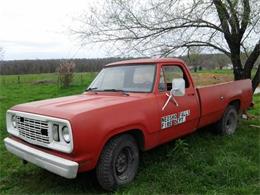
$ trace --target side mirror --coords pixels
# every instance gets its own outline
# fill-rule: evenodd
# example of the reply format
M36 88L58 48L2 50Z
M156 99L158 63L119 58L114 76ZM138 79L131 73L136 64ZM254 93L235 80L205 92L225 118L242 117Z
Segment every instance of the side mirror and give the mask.
M185 94L185 80L182 78L176 78L178 79L173 79L172 82L172 88L170 93L172 94L170 95L177 96L184 96Z

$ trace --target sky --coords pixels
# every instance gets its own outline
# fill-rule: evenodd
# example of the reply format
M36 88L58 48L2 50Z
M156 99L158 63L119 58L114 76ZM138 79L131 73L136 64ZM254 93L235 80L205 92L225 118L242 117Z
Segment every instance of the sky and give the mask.
M74 35L73 37L70 30L75 22L89 7L94 0L16 0L0 0L0 46L3 50L3 60L35 59L69 58L82 58L105 57L106 53L105 51L92 45L85 47L81 47L78 39Z
M78 29L79 20L84 13L85 15L92 4L102 3L103 0L0 0L0 60L3 58L5 60L36 59L59 59L64 58L68 59L73 58L94 58L107 57L112 56L108 49L103 46L105 45L89 45L81 48L80 40L75 37L71 32L71 29ZM252 42L249 38L249 43L255 43L259 36L253 36ZM1 47L4 51L1 52Z

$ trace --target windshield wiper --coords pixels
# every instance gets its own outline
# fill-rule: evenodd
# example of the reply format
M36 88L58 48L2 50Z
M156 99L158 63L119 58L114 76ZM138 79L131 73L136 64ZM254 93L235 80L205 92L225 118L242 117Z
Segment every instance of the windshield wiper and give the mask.
M97 87L91 87L93 88L88 88L84 91L92 91L97 89Z
M105 89L102 91L106 91L119 92L125 92L123 90L119 89Z
M102 91L115 92L122 92L123 94L128 96L129 94L124 91L125 90L119 89L105 89Z

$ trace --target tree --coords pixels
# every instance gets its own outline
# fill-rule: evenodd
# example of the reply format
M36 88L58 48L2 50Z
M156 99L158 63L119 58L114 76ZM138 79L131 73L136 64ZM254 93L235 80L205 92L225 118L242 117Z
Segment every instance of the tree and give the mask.
M259 65L260 43L259 35L260 33L260 0L192 0L188 1L174 0L146 0L142 1L136 0L107 0L106 5L93 7L90 12L81 18L81 25L79 29L74 29L74 33L80 37L83 44L93 43L107 43L112 48L119 49L125 53L143 56L149 56L153 55L168 56L184 54L188 48L195 47L201 47L206 52L213 52L220 51L230 58L233 65L234 80L249 78L252 78L252 87L255 89L259 83L260 75ZM253 79L251 73L254 66L258 69ZM242 64L241 57L242 53L246 55L246 60Z
M2 61L4 57L4 52L2 48L0 46L0 61Z
M73 80L74 74L75 63L71 61L63 61L59 66L57 71L58 73L58 79L60 86L65 88L69 87Z
M197 71L201 64L201 51L200 47L190 47L192 48L188 48L188 57L189 65L194 67L194 72L198 72Z

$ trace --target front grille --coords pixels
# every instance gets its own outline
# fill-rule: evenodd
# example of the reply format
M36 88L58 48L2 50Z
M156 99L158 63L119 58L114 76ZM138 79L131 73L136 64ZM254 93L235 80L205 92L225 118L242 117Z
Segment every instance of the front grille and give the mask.
M20 116L16 116L17 126L17 128L19 132L20 137L26 141L33 143L38 142L38 143L49 144L50 142L48 128L48 122L43 121L29 118L24 117Z

